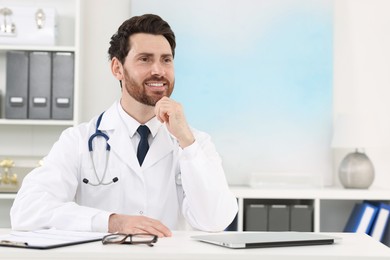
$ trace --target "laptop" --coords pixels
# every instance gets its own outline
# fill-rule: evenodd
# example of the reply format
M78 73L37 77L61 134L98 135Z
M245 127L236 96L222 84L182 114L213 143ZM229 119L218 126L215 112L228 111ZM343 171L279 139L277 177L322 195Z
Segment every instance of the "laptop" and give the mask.
M242 248L259 248L276 247L295 246L320 245L333 244L337 238L335 237L309 232L289 232L291 231L283 232L247 232L225 232L216 234L196 235L190 237L193 239L199 241L213 244L229 248L239 249Z

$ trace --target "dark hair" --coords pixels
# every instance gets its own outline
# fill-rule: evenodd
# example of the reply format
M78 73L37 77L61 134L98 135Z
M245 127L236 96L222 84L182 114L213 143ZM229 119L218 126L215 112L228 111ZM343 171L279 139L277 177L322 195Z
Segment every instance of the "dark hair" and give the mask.
M156 35L162 35L166 38L170 45L172 52L172 54L174 57L176 44L175 37L174 33L167 22L157 15L151 14L145 14L141 16L135 16L127 20L119 27L117 32L111 37L110 46L108 52L110 60L115 57L123 64L129 51L131 47L129 41L130 36L136 33L144 33Z

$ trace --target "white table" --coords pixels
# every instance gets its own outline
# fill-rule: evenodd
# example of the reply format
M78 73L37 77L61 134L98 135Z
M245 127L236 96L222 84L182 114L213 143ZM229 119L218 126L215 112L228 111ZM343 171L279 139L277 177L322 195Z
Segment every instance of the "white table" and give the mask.
M221 259L226 260L233 259L248 260L252 259L261 260L280 260L284 259L293 260L297 260L348 259L352 260L361 259L390 259L390 248L376 241L367 235L363 234L341 233L325 233L342 238L341 242L331 245L307 246L248 249L230 249L222 247L191 240L190 236L201 234L200 232L182 232L174 232L172 237L159 239L154 247L150 247L143 245L102 245L101 242L96 242L54 249L46 250L27 249L0 247L0 259L78 259L178 259L182 260L187 259L201 260L214 259ZM11 231L8 229L0 229L0 234L6 234Z

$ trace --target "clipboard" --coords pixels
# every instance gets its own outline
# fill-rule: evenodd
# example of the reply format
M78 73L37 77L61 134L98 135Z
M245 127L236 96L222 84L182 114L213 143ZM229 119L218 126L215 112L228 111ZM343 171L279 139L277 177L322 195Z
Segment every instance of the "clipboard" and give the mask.
M40 249L42 250L68 246L98 241L99 241L108 233L89 232L67 231L63 230L51 229L41 229L43 230L29 231L13 231L9 234L5 235L0 235L0 246L7 247L11 247L31 249Z

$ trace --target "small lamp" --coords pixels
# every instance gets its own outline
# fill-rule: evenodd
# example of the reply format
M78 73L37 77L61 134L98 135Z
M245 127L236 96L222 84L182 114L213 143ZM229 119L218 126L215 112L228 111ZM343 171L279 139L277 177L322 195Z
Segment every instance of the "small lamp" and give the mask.
M344 115L336 118L332 143L332 148L352 148L354 151L346 155L340 164L338 173L341 184L346 188L359 189L365 189L370 187L374 180L375 176L375 172L374 167L369 157L365 154L364 149L368 147L376 146L376 141L375 132L370 131L373 127L370 123L355 116L349 115Z

